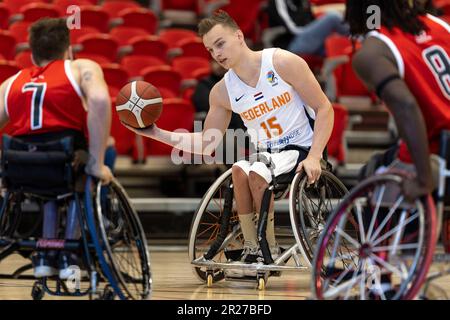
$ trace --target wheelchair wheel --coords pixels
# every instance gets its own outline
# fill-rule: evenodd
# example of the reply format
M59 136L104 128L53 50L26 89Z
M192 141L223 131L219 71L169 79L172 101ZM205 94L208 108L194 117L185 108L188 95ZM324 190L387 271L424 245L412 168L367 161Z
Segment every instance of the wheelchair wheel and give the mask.
M307 176L300 173L296 174L291 185L290 196L290 214L293 231L298 244L303 248L305 258L310 266L311 265L316 244L329 216L348 192L343 183L328 171L323 171L318 181L312 185L307 185Z
M222 224L221 220L225 210L225 199L231 183L231 168L219 177L204 195L194 216L190 231L189 240L189 257L191 261L202 257L208 252L219 236ZM230 222L227 229L227 235L222 243L210 260L217 262L226 262L225 251L242 249L244 240L240 228L238 216L232 194L231 193L230 214ZM223 270L217 269L212 271L205 268L194 266L194 272L201 281L206 283L208 280L208 275L212 275L213 282L221 281L224 277Z
M104 277L108 280L109 285L120 299L144 299L149 297L151 288L151 279L149 253L145 235L137 215L133 209L125 192L115 179L108 185L103 193L101 183L93 186L91 177L88 177L85 190L86 219L94 246L97 253L98 262ZM93 204L93 199L95 199L95 210ZM94 192L90 191L94 186Z
M151 288L151 276L149 252L145 233L136 212L131 206L130 201L125 191L119 183L114 179L108 187L102 187L100 183L97 184L95 195L97 220L99 221L100 233L104 247L104 252L116 276L120 287L126 298L131 299L145 299L149 297Z
M430 196L408 204L401 193L402 176L394 174L386 174L372 177L355 187L340 204L328 221L319 239L313 262L312 277L312 293L319 299L413 299L417 294L430 266L436 242L435 229L436 225L435 208Z

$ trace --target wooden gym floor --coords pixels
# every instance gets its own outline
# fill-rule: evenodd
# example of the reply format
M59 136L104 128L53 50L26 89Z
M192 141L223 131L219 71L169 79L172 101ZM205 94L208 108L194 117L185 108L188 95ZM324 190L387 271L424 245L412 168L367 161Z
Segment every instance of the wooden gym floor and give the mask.
M174 299L179 300L204 300L208 299L221 300L233 299L238 300L301 300L310 298L310 271L285 273L280 277L270 277L264 291L258 291L254 282L238 282L222 281L213 284L211 288L200 282L194 274L189 261L186 250L167 250L150 248L153 280L152 300ZM31 300L31 287L34 281L28 280L0 279L0 300ZM436 299L450 299L450 275L433 281L431 296ZM0 273L7 274L28 262L18 255L12 255L0 263ZM54 297L46 295L43 299L59 300L68 298ZM433 265L432 270L437 270L441 265Z

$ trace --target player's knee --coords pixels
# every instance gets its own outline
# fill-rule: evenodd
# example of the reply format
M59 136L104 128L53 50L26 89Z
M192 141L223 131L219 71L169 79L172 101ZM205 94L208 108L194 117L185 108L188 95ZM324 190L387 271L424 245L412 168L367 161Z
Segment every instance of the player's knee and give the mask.
M232 178L234 183L243 183L248 181L248 177L246 173L241 167L237 165L233 165L232 170Z
M265 190L268 186L268 184L265 178L259 173L255 171L250 171L248 179L249 179L249 185L252 190L258 191Z

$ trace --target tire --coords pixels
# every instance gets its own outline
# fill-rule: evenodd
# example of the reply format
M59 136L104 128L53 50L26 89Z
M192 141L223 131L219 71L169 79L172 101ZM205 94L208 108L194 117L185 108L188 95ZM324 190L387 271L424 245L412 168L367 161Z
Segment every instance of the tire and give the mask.
M290 192L290 214L292 227L297 242L308 265L311 266L317 242L327 220L333 211L348 192L344 184L331 173L328 171L323 171L317 183L308 186L307 181L307 176L299 173L293 179Z
M435 207L430 195L412 204L404 201L401 194L394 192L401 190L402 176L395 174L385 174L372 177L356 186L340 204L328 221L317 245L318 246L313 262L311 290L317 299L413 299L417 294L424 280L430 266L436 242L436 230ZM388 278L391 284L388 296L378 293L374 298L374 285L381 283L382 275Z
M201 257L208 251L212 243L216 239L220 229L220 223L223 211L225 189L228 188L231 182L231 169L229 169L218 178L211 186L205 194L200 202L193 219L190 230L189 241L189 259L192 261ZM239 222L234 199L233 200L232 211L230 217L229 234L234 236L227 240L225 246L214 255L213 260L217 262L225 262L226 259L223 248L230 249L242 249L243 243L243 237L240 229ZM208 279L208 274L205 268L194 266L193 271L200 281L206 283ZM224 277L223 270L217 269L212 272L213 282L221 281Z

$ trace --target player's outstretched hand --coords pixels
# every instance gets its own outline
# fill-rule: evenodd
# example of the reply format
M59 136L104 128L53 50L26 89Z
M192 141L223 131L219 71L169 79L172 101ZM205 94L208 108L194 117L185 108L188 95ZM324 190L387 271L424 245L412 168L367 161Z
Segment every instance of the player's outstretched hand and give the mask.
M153 124L148 127L140 129L132 127L124 123L122 123L125 127L134 132L137 134L145 136L150 138L154 137L155 133L158 128L156 125L157 124Z
M113 178L113 175L110 169L105 165L101 165L100 167L87 165L85 169L86 173L100 179L102 185L106 185L110 183Z
M314 184L319 178L321 174L322 168L321 170L320 158L317 159L313 157L309 156L306 159L299 163L296 172L300 172L304 170L306 174L308 177L308 184Z

